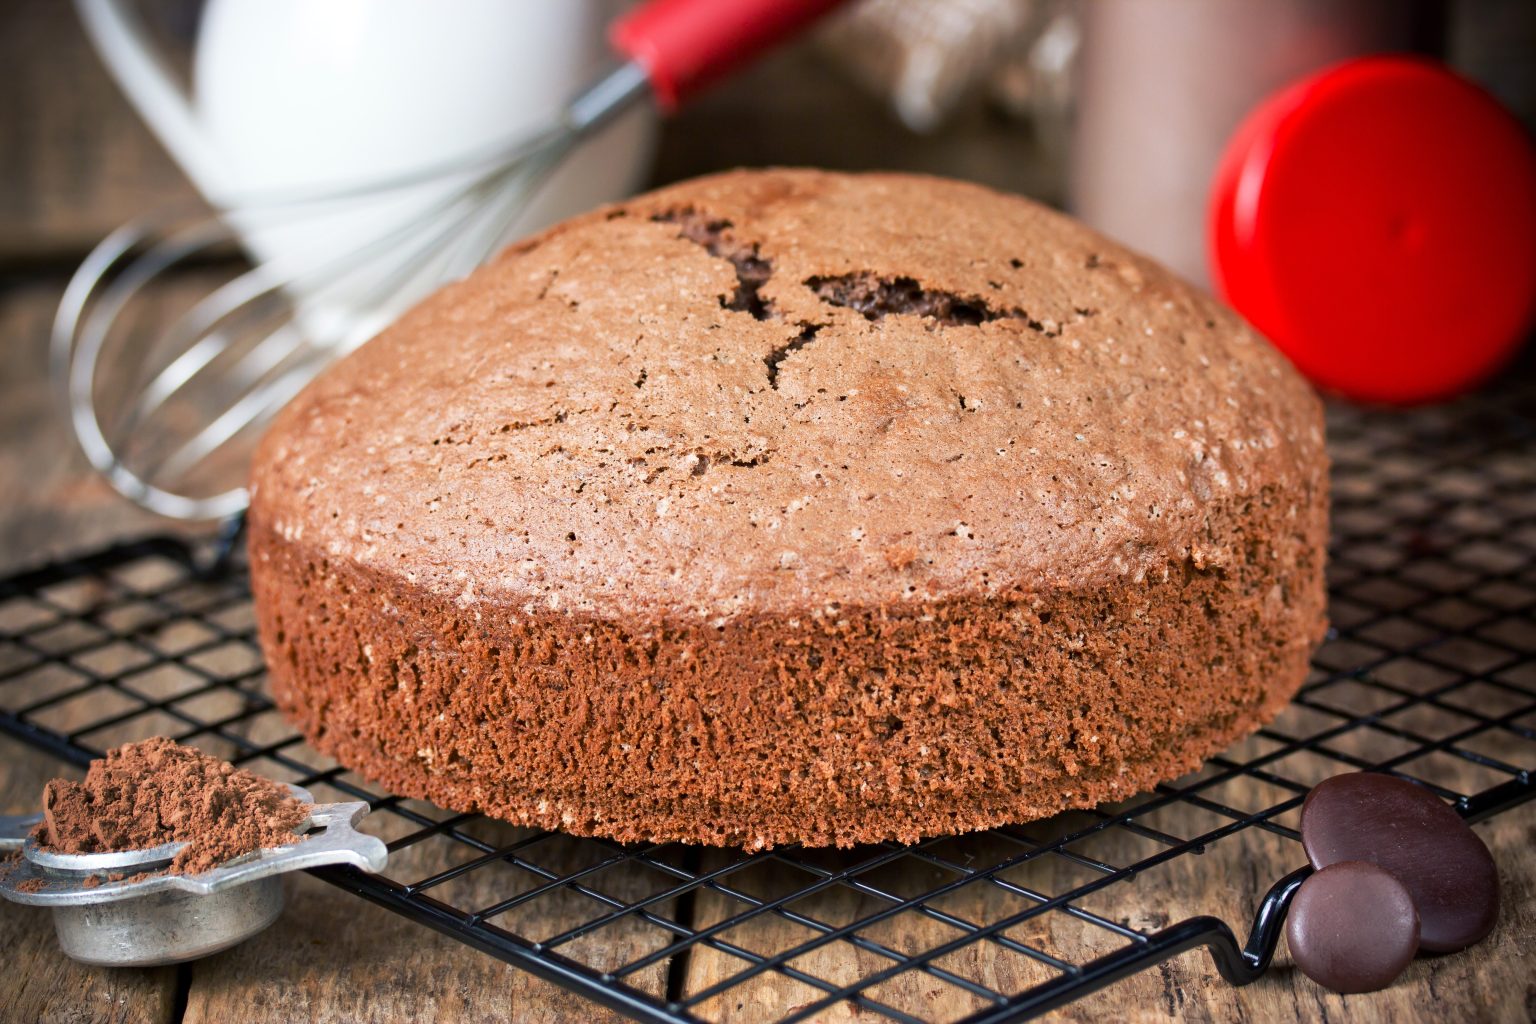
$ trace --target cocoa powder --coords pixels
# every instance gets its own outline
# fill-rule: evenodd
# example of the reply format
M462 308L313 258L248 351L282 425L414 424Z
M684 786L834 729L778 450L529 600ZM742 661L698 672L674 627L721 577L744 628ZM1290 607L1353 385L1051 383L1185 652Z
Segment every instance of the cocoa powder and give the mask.
M18 852L13 851L0 855L0 880L9 880L10 876L22 865L22 855ZM25 882L17 887L21 889ZM32 891L23 888L22 891Z
M276 783L190 747L160 737L116 748L91 763L83 783L57 778L46 784L43 795L44 822L38 831L38 844L54 852L82 854L139 850L177 841L188 844L172 860L171 870L195 875L258 849L294 842L294 829L307 817L308 807Z

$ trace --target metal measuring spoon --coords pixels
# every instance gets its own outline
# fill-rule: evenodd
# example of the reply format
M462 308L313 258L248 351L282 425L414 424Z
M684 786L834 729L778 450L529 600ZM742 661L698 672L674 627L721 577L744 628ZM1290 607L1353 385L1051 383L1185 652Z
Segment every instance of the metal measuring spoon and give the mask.
M284 905L281 873L328 864L350 864L368 873L383 869L388 853L382 840L356 831L353 825L370 810L365 802L315 804L309 791L288 784L290 794L311 806L309 815L297 828L293 844L261 849L194 876L165 870L185 843L170 843L149 849L95 854L64 854L43 850L29 834L43 816L0 816L0 850L21 850L22 857L0 875L0 896L17 903L51 908L61 949L74 960L102 966L153 966L192 960L230 947L262 931L276 919ZM118 881L108 880L111 873L128 876Z

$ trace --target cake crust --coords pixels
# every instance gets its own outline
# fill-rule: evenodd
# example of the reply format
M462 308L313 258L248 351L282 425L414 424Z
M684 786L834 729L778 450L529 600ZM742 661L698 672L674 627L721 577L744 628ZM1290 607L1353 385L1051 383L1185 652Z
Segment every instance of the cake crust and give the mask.
M280 415L256 456L249 518L252 584L277 703L319 748L400 793L524 823L627 840L842 844L969 830L1119 798L1186 771L1274 715L1299 685L1323 628L1326 473L1320 404L1279 355L1215 301L1059 214L976 186L909 176L761 170L703 178L596 211L513 247L466 280L442 290L314 383Z

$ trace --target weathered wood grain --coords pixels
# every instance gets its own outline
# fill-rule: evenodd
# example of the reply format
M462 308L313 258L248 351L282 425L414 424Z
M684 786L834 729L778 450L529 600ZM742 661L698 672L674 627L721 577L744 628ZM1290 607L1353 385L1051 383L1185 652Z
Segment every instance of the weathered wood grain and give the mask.
M0 282L0 572L39 562L55 556L92 549L117 538L181 528L142 511L119 496L92 471L77 446L64 417L61 401L48 378L48 337L64 282L50 279Z
M1525 805L1477 827L1500 867L1504 904L1498 927L1481 945L1460 954L1419 958L1395 984L1383 992L1345 997L1325 991L1293 969L1283 942L1271 972L1251 986L1236 989L1221 980L1208 954L1194 950L1051 1014L1051 1019L1088 1022L1347 1020L1419 1021L1429 1012L1438 1018L1492 1022L1528 1020L1536 1009L1532 938L1536 931L1536 807ZM1146 932L1197 915L1210 914L1233 924L1241 938L1270 885L1306 861L1298 843L1273 833L1253 828L1210 844L1200 856L1185 856L1073 901L1073 907ZM709 1019L768 1022L821 998L822 993L798 980L769 973L744 981L700 1005ZM909 971L869 989L868 996L903 1012L938 1021L960 1020L988 1003L930 972ZM965 949L934 960L934 966L999 992L1015 993L1055 976L1052 968L994 943ZM1122 945L1112 931L1051 911L1002 932L1030 947L1079 965ZM963 934L948 924L910 911L857 929L856 935L910 956ZM843 942L789 960L787 966L842 986L889 966L893 959ZM977 925L1027 910L1031 900L997 886L972 884L927 905ZM1050 854L999 874L1001 880L1050 897L1094 880L1095 869ZM840 886L787 909L838 928L868 919L891 902ZM763 956L783 952L816 935L812 927L767 914L719 936ZM1159 842L1117 828L1067 847L1069 852L1121 867L1159 852ZM1177 802L1138 820L1170 836L1193 838L1227 824L1229 817ZM1289 791L1256 779L1240 776L1204 792L1208 798L1242 811L1254 812L1286 798ZM934 849L952 864L982 870L1024 850L993 839L958 836ZM703 993L750 967L744 958L702 947L691 955L686 992ZM912 864L858 877L894 895L911 895L959 877L956 872ZM1473 792L1491 782L1487 770L1447 755L1437 755L1414 767L1430 781L1457 792ZM810 876L785 868L754 869L724 884L765 900L811 881ZM1348 767L1318 753L1298 751L1276 761L1277 772L1310 784ZM1361 730L1331 744L1340 753L1376 758L1395 756L1403 744L1385 734ZM1533 751L1530 740L1492 731L1473 744L1478 753L1529 764ZM699 898L697 923L708 926L745 910L745 904L710 891ZM1086 817L1071 815L1015 830L1022 836L1046 842L1088 822ZM1276 725L1288 735L1305 735L1329 718L1291 708ZM1238 762L1281 749L1274 741L1251 738L1228 754ZM869 1019L869 1011L842 1002L813 1018L825 1022ZM837 869L873 855L862 849L844 854L796 855ZM1276 819L1295 829L1298 809ZM1414 728L1412 715L1392 719L1394 726ZM1342 683L1339 703L1347 705L1350 683ZM1210 778L1209 768L1190 779Z
M195 193L129 107L98 62L69 3L25 2L0 5L0 59L6 99L0 110L0 264L51 262L77 257L121 223L165 204L195 201ZM157 0L152 9L162 13L172 6L188 7L182 0Z
M275 926L244 945L193 965L185 1023L250 1024L303 1020L324 1024L409 1021L477 1022L514 1021L541 1024L579 1020L606 1021L620 1018L559 988L305 875L288 880L288 907Z

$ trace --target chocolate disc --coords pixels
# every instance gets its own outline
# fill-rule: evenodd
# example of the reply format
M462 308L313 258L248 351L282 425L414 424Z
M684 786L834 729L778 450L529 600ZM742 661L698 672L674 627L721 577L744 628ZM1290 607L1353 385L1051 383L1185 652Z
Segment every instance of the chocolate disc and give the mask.
M1497 872L1488 849L1458 814L1428 788L1401 778L1373 773L1350 773L1332 777L1315 786L1304 802L1301 819L1302 842L1312 865L1321 869L1345 861L1368 861L1386 870L1407 888L1419 913L1421 949L1445 953L1465 948L1489 934L1498 916Z
M1310 978L1328 988L1344 994L1374 991L1390 984L1413 959L1419 946L1420 920L1407 888L1387 871L1365 861L1343 861L1310 875L1298 890L1289 910L1285 932L1294 963Z

